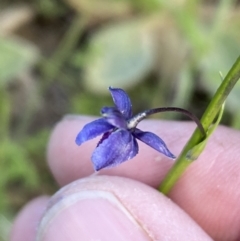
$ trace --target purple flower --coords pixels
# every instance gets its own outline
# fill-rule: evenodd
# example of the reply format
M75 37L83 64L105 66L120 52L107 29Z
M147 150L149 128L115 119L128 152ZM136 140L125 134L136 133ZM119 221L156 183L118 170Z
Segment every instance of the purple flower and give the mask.
M109 88L115 107L102 107L101 113L103 117L87 124L83 128L76 137L76 144L79 145L102 134L102 137L92 155L92 160L95 170L97 171L103 168L116 166L125 161L133 158L138 152L139 147L136 139L141 141L170 158L174 159L175 157L168 149L166 145L161 138L154 134L155 133L141 131L140 129L136 128L137 124L148 115L155 113L150 110L141 113L135 116L132 116L132 107L130 98L124 90L117 88Z

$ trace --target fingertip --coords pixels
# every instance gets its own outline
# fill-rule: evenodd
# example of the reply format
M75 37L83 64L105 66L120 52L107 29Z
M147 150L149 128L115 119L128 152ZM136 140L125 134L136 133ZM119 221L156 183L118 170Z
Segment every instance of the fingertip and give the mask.
M39 227L37 238L38 241L57 240L89 240L136 240L142 241L153 240L165 240L167 236L169 240L211 240L205 232L187 215L166 197L155 190L141 183L126 178L103 176L94 176L96 177L87 178L76 181L64 187L52 197L51 201Z
M56 125L52 132L48 145L47 152L47 160L50 168L55 178L60 185L64 185L83 176L88 176L94 172L92 166L90 159L91 155L90 154L94 147L94 141L82 144L80 148L75 142L77 135L86 123L88 123L94 119L94 117L83 116L73 115L67 115L58 123ZM82 160L89 160L87 161L80 161Z
M10 236L10 241L34 241L35 239L36 234L38 225L47 205L49 198L50 197L44 196L43 197L39 197L33 200L27 204L26 205L19 213L16 218L13 225Z

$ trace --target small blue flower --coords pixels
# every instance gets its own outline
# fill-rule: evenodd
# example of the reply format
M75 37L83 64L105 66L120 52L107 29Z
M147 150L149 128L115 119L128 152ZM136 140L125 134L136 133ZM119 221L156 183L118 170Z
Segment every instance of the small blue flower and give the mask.
M152 114L150 109L135 116L132 116L132 107L130 98L124 90L117 88L109 88L115 107L102 107L101 113L103 117L85 125L76 138L76 144L79 145L102 134L102 137L92 155L92 160L95 170L97 171L103 168L116 166L125 161L133 158L138 152L138 144L136 140L137 139L141 141L170 158L174 159L175 157L168 149L163 140L153 133L141 131L140 129L136 128L137 124L148 115L148 113Z

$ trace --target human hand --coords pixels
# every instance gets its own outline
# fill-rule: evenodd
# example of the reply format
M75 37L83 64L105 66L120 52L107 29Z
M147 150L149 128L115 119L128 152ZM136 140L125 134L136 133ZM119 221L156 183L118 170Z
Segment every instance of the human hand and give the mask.
M92 120L87 117L81 117L69 116L57 125L51 137L48 148L48 162L54 176L60 185L64 187L50 199L46 197L37 198L25 206L16 219L14 225L11 236L11 241L84 240L116 240L203 240L226 240L231 241L240 240L240 149L239 144L240 132L224 127L219 127L216 132L212 135L206 148L198 160L192 163L174 187L169 196L171 200L155 190L171 166L173 162L144 144L139 143L140 153L132 160L126 162L115 168L101 170L98 175L93 175L93 168L90 160L91 154L98 140L93 140L79 147L74 142L76 135L84 124ZM164 139L169 148L177 156L195 128L195 124L188 122L177 122L145 120L139 125L141 129L154 132ZM42 220L39 224L42 215Z

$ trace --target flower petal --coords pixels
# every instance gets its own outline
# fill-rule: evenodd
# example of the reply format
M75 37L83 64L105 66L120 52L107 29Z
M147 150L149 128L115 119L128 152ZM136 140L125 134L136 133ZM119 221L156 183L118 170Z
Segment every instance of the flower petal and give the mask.
M127 123L122 114L116 107L103 107L101 111L101 113L107 122L112 125L119 128L127 129Z
M138 145L135 139L131 134L131 133L125 130L118 130L114 132L97 147L93 153L92 157L92 161L94 165L94 169L97 171L103 168L116 166L123 162L132 158L138 153Z
M161 153L173 159L177 158L168 150L168 149L166 145L162 139L153 133L149 132L144 132L136 128L133 134L136 138L148 145Z
M131 101L129 97L125 91L119 88L115 88L109 87L109 90L111 94L115 105L121 113L122 113L125 118L125 119L129 119L132 115L132 106Z
M77 136L75 141L77 145L80 145L86 141L87 141L96 137L114 128L114 126L113 126L107 122L104 118L100 118L85 125L82 130L81 130Z

